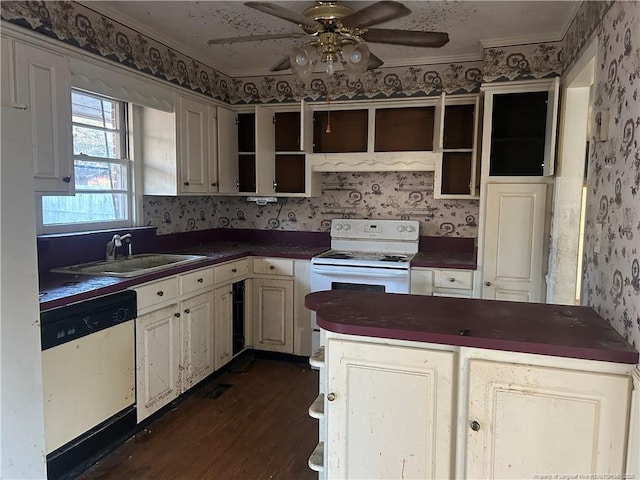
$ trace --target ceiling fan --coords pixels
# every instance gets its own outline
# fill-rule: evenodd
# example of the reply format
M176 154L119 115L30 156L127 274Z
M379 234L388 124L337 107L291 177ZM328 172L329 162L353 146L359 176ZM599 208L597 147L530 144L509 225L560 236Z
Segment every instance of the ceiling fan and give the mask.
M450 40L446 32L436 32L393 29L369 28L374 25L409 15L412 11L401 3L387 0L379 1L356 11L336 0L317 1L315 5L305 10L301 14L273 3L250 1L243 5L296 24L302 28L303 32L295 33L278 33L213 39L208 41L209 45L289 38L299 38L306 39L304 45L293 47L289 54L272 67L269 71L282 71L290 68L303 79L309 77L318 59L325 64L327 74L333 74L336 63L341 62L349 74L355 76L383 65L383 61L370 52L365 42L380 43L421 47L441 47Z

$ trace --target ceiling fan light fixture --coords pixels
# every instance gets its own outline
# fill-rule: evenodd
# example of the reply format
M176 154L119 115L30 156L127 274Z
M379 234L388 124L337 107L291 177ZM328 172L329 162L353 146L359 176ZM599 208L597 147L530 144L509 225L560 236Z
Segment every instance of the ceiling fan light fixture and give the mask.
M315 47L309 45L304 47L299 47L297 46L292 49L289 56L292 71L300 78L306 81L311 75L318 56Z
M365 43L358 43L357 44L345 46L342 50L342 55L344 67L348 75L352 79L356 79L365 73L368 67L370 52Z

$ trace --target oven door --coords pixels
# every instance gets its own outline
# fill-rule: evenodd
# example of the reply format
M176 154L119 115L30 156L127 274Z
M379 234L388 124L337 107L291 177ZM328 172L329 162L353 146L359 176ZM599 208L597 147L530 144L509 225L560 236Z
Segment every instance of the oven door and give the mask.
M410 286L410 277L408 269L399 269L375 267L340 266L330 265L313 265L311 275L311 291L335 290L340 289L378 291L388 293L399 293L408 294Z

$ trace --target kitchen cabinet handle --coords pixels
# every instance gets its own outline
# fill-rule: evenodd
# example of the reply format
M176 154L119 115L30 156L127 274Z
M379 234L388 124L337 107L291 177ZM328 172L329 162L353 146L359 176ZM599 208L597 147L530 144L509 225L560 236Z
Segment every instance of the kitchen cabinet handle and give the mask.
M177 312L173 315L177 318L178 318L182 315L178 312Z
M184 312L185 314L189 314L190 313L190 309L185 309Z
M336 397L335 393L328 393L327 396L327 400L331 402L333 402L334 401Z
M182 184L185 186L189 186L190 183L187 181Z
M271 270L275 270L275 266L272 265L268 268Z
M63 177L62 181L65 183L70 183L71 179L71 177L70 176L67 176Z
M199 283L203 283L204 281L204 279L202 278L198 278L197 281Z
M231 273L237 273L237 268L233 268L231 271L233 272Z
M474 431L479 431L480 429L480 424L476 421L475 420L470 423L470 428Z
M217 187L218 185L218 183L216 182L214 182L212 183L211 184L212 187Z
M449 282L453 283L455 282L455 278L454 277L450 277L449 280Z
M486 281L485 284L485 286L489 287L493 284L489 281Z
M273 183L273 187L274 191L276 189L278 184L277 183L274 179Z
M164 294L165 293L161 290L157 292L158 297L159 296L163 296Z

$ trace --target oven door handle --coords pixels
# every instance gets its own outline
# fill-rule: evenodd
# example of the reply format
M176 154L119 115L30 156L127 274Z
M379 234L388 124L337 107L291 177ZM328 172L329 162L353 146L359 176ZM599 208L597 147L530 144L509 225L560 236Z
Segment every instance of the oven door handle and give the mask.
M393 269L389 269L383 273L378 269L367 269L356 267L351 267L347 270L336 269L320 267L314 267L312 272L323 275L346 276L352 277L356 276L377 277L392 277L409 276L409 270Z

